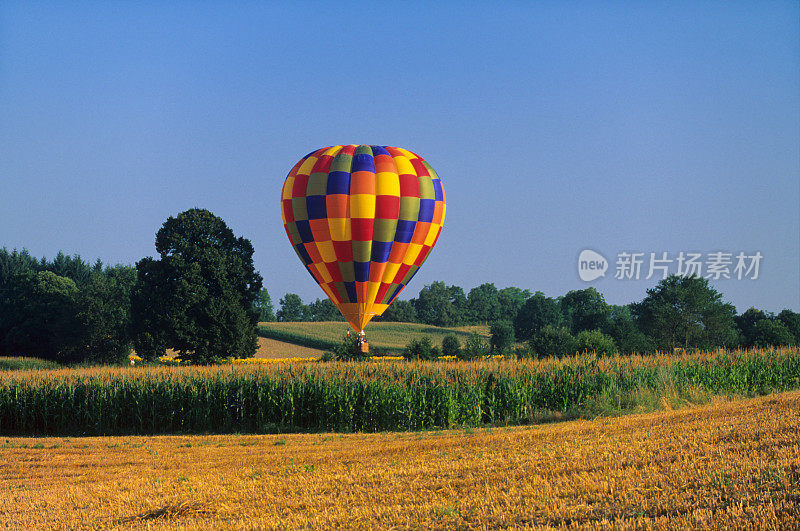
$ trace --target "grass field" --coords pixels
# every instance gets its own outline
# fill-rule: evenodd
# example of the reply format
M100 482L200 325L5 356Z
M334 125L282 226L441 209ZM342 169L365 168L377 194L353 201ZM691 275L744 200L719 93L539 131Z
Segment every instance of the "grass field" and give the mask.
M139 529L275 528L428 529L531 527L717 529L797 529L800 525L800 392L791 392L735 402L720 400L705 406L616 418L556 423L530 427L455 430L411 433L57 438L0 438L0 526L12 529L67 529L121 527Z
M33 370L38 370L57 369L61 367L58 364L54 362L37 358L23 357L0 357L0 371Z
M400 353L411 340L429 336L434 344L440 344L445 335L452 333L457 335L462 343L474 331L489 339L489 326L478 326L443 328L422 324L386 322L370 322L365 331L371 350L384 353ZM261 322L259 326L259 333L264 337L307 346L317 346L322 349L329 348L331 344L340 342L349 328L346 322Z

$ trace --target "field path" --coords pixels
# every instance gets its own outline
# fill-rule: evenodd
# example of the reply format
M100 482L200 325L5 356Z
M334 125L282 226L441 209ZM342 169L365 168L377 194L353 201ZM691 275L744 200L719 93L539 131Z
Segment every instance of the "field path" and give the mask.
M526 527L657 528L800 528L800 391L732 402L721 400L707 406L615 418L524 427L406 433L58 438L0 438L0 526L16 529L63 529L109 527L168 529L184 528L476 528Z

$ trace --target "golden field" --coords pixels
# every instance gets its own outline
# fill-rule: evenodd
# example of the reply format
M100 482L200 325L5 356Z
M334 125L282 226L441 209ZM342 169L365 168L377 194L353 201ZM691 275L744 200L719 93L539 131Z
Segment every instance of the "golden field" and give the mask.
M258 348L252 358L273 359L298 358L320 358L324 351L276 340L261 337L257 337ZM174 358L179 353L172 349L167 349L165 358ZM130 357L133 359L140 359L133 350Z
M524 427L401 433L58 438L0 438L0 526L16 529L137 528L143 529L316 528L395 528L484 529L505 527L650 528L747 528L780 529L800 528L800 392L793 392L731 402L720 399L708 405L654 413Z
M324 354L322 350L315 349L266 338L258 337L258 349L253 357L256 358L274 359L285 358L319 358Z

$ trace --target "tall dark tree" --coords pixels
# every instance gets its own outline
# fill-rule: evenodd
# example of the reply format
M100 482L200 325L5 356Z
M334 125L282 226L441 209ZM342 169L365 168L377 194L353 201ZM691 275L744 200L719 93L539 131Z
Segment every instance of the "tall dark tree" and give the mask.
M515 338L514 333L514 329L511 323L506 321L497 321L490 326L490 345L492 350L499 354L505 354L509 353L514 344Z
M544 327L549 325L553 327L558 327L562 325L564 320L559 303L554 299L546 297L543 293L537 292L527 300L518 311L513 323L516 337L519 340L530 340Z
M591 287L586 289L569 291L561 300L561 308L573 334L586 330L599 330L605 327L611 314L611 308L605 301L603 296L595 288Z
M42 270L52 271L59 276L70 278L78 285L88 282L91 276L93 269L89 263L83 261L79 255L69 256L59 251L55 259L49 263L42 259Z
M741 334L740 340L743 346L749 347L754 345L755 329L756 322L770 318L768 314L761 310L753 307L751 307L740 315L735 317L735 322Z
M416 311L413 303L408 300L394 300L384 312L381 316L375 319L376 321L399 322L406 322L413 323L418 321Z
M288 293L279 301L280 307L276 314L277 320L281 322L296 322L303 321L308 312L300 296L293 293Z
M643 301L631 305L631 309L642 330L652 338L658 348L671 350L676 347L685 347L712 348L722 346L735 346L739 341L734 321L735 311L734 305L722 302L722 295L710 286L707 279L695 276L682 276L672 275L658 283L656 287L647 290L647 296Z
M145 257L136 264L137 280L131 295L131 333L133 337L133 345L137 355L145 359L150 360L163 356L171 345L171 316L182 310L177 306L179 302L173 293L173 280L169 276L168 269L163 266L162 262L151 257Z
M763 348L765 347L795 345L795 338L783 322L776 318L770 319L761 319L755 323L751 339L752 343L751 346Z
M326 321L344 321L344 318L338 308L328 299L317 299L304 307L304 320L307 321L319 322Z
M485 283L470 290L467 299L468 312L467 313L467 321L474 323L491 323L501 318L501 309L498 290L493 283Z
M779 313L777 317L787 328L793 335L796 344L800 344L800 314L789 309L785 309Z
M129 326L131 293L137 277L136 270L129 266L118 266L106 268L104 272L100 264L101 271L94 270L89 279L80 290L76 298L77 339L69 349L69 359L76 360L109 363L124 362L130 353L131 343Z
M518 312L525 302L532 295L530 291L526 289L522 289L515 287L507 287L499 290L498 295L498 302L500 307L499 312L502 319L513 323L516 317Z
M161 260L146 258L137 263L138 278L135 294L138 300L131 306L135 314L137 344L145 344L149 349L174 348L182 358L204 363L230 356L244 357L252 355L257 348L256 329L258 318L254 305L262 285L262 278L255 270L252 257L254 248L247 239L235 236L222 219L207 210L194 208L169 218L156 235L156 248ZM157 328L150 330L140 328L147 321ZM151 300L162 296L165 300Z
M452 326L462 324L468 322L468 312L467 299L463 290L460 286L452 285L447 287L452 310L451 315L452 322L449 324Z
M417 298L413 300L417 316L420 322L437 326L451 326L459 324L466 320L467 306L467 300L462 288L455 286L446 286L444 282L437 281L423 287Z
M59 276L50 271L40 271L36 273L28 271L11 278L9 291L4 295L0 309L0 328L3 332L2 344L0 350L7 355L15 355L39 357L59 362L70 361L70 348L74 343L77 329L76 314L76 299L78 292L75 282L69 278Z
M17 251L15 248L11 253L4 247L0 251L0 299L11 289L14 278L23 273L29 272L34 273L39 271L39 264L38 260L31 256L27 250Z
M612 306L612 312L610 317L606 326L602 331L606 334L612 337L620 352L624 354L643 354L653 352L655 348L651 339L639 330L628 306Z

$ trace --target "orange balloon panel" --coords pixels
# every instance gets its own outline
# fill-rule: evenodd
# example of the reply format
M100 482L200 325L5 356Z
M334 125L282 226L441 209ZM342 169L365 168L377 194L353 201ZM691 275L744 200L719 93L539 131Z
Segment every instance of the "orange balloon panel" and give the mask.
M322 148L301 159L288 174L282 189L281 208L284 225L292 245L306 268L356 331L361 331L373 316L381 315L414 276L435 244L442 229L446 208L444 188L438 176L423 158L405 149L386 146L346 145Z

